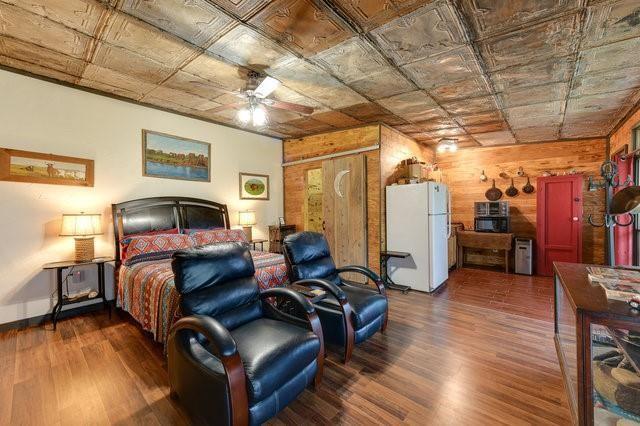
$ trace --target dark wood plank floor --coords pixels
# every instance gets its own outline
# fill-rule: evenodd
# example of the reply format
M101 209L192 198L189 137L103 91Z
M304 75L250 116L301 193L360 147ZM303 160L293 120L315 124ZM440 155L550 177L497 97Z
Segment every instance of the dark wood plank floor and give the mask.
M464 269L452 274L449 287L437 295L391 293L391 317L387 334L379 335L356 349L351 364L342 365L337 354L330 354L326 364L323 384L315 391L309 390L270 423L275 424L508 424L569 424L569 417L552 339L552 325L548 320L514 314L520 312L519 303L530 304L533 297L541 312L550 309L550 279L514 279L499 273ZM105 313L99 312L61 321L55 333L50 325L0 334L0 424L188 424L178 404L168 397L166 366L161 347L153 342L124 314L109 319ZM496 297L505 291L509 294L503 299Z

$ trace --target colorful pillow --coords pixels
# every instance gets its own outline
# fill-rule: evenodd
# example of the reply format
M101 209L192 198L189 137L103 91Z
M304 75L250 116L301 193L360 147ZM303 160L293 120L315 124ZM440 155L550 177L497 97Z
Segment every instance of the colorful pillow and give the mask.
M194 246L194 243L190 236L183 234L159 234L157 235L149 235L133 237L128 245L126 265L131 265L139 262L164 259L170 258L175 251L189 248Z
M232 230L226 229L216 229L212 230L196 231L189 234L196 246L199 246L224 242L239 242L248 243L246 235L243 230L236 229Z
M170 228L172 229L161 230L157 230L134 234L130 234L124 237L120 241L120 257L122 261L126 260L127 256L127 249L132 238L143 236L153 235L168 234L178 234L179 232L178 228Z

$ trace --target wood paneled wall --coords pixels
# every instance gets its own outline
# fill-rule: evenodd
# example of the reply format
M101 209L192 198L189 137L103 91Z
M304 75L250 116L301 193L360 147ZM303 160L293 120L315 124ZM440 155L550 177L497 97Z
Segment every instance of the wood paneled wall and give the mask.
M420 160L430 163L434 161L435 154L432 150L397 131L384 125L374 124L350 129L326 133L295 139L285 140L283 144L283 158L285 163L329 154L333 154L376 145L380 145L380 149L364 153L367 169L367 216L368 266L379 272L379 251L384 248L385 184L394 182L401 174L397 165L403 160L415 156ZM295 224L300 231L304 228L305 175L308 169L321 168L322 161L311 161L311 162L284 167L284 203L285 219L288 224Z
M485 201L485 191L491 186L491 179L496 178L496 186L505 191L510 184L510 179L504 179L499 176L502 171L515 178L515 184L520 191L516 197L510 198L503 195L502 200L510 201L513 232L519 236L536 237L536 192L529 194L522 193L521 189L526 182L526 178L517 177L517 171L520 165L531 178L531 183L536 187L536 178L547 170L559 175L574 170L584 174L583 259L585 263L602 263L604 259L604 234L602 228L594 228L587 223L587 218L590 213L599 218L604 211L604 190L592 192L587 191L587 180L589 175L599 177L599 168L606 155L606 139L590 139L565 142L558 142L497 147L463 149L455 153L437 154L436 161L442 173L443 182L449 185L452 196L453 222L463 222L466 229L473 229L473 207L475 201ZM479 177L483 169L489 178L488 182L481 182ZM489 253L482 263L494 263Z
M613 154L627 146L629 152L633 150L633 130L639 126L640 126L640 107L634 112L610 135L610 154Z

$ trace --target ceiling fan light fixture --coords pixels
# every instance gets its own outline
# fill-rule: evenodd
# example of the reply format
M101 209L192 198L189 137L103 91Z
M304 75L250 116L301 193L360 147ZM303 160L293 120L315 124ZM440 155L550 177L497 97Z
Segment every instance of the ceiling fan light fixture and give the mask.
M445 152L449 152L453 153L457 151L458 148L457 139L453 139L445 138L439 141L437 147L437 152L443 153Z
M259 106L253 109L252 120L254 126L256 127L260 127L265 125L267 121L267 115L265 109Z
M244 125L248 124L251 121L252 115L251 111L247 108L243 108L238 111L237 116L238 120Z

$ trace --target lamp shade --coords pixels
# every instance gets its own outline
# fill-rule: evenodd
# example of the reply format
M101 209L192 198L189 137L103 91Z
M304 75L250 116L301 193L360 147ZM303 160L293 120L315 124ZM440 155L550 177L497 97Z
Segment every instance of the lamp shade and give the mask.
M632 214L640 213L638 210L640 206L640 186L629 186L617 192L612 199L609 211L610 214L617 215L628 213L634 213Z
M244 212L239 212L239 225L244 226L248 226L255 225L256 221L255 212L251 211L246 211Z
M63 214L60 236L65 236L84 237L102 234L101 219L101 214L87 214L81 213L79 214Z

